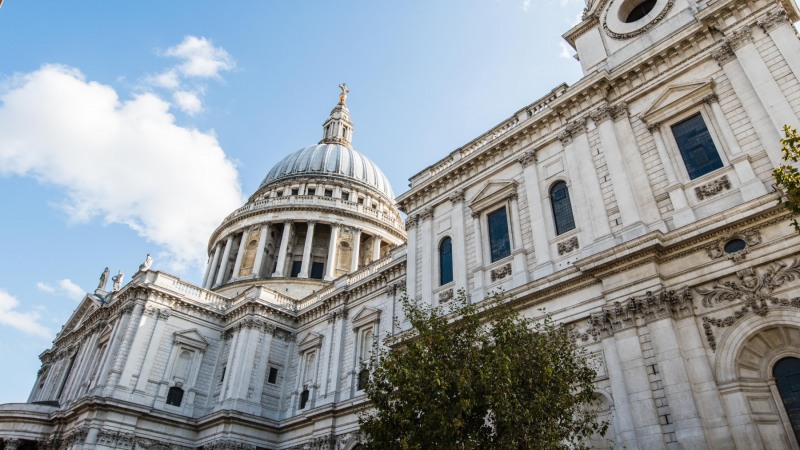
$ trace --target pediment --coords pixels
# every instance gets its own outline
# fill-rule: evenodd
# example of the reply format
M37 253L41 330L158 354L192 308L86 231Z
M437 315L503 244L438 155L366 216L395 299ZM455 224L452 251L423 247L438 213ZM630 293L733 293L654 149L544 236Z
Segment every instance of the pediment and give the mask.
M494 180L486 183L470 202L469 206L473 213L477 213L501 201L516 195L517 193L517 182L512 180Z
M70 318L63 327L62 334L73 330L77 328L95 311L101 306L101 303L87 294L75 310Z
M323 336L317 333L310 332L302 339L298 345L301 352L303 352L316 347L320 347L322 342Z
M199 349L200 350L204 350L208 346L208 342L197 329L186 329L188 330L178 331L173 334L175 342Z
M380 318L381 310L369 307L363 307L355 316L352 321L354 329L360 328L371 323L377 322Z
M665 88L663 92L657 96L647 109L640 114L640 118L649 124L653 124L669 118L686 110L700 103L708 96L714 94L714 83L712 79L695 81L694 82L671 85Z

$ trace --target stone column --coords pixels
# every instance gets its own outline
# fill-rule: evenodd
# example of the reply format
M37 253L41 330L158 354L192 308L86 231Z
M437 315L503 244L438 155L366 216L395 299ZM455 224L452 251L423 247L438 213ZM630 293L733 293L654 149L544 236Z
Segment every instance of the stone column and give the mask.
M311 258L311 253L313 244L313 240L315 225L315 221L309 220L307 223L307 230L304 245L304 249L301 264L301 269L298 278L308 278L309 274L309 269Z
M614 420L617 428L622 439L621 443L625 449L638 450L638 446L636 436L636 428L630 407L627 389L623 371L614 337L610 336L602 340L603 352L608 372L612 396L614 403L615 415Z
M624 103L619 103L613 107L611 112L614 122L614 127L622 158L625 164L626 175L631 184L635 201L642 221L651 229L658 229L666 233L667 228L659 212L645 166L630 122L628 106Z
M264 223L261 227L258 246L256 254L254 261L253 272L254 278L261 278L261 267L263 263L263 257L264 257L266 241L269 233L270 223Z
M221 242L215 246L211 263L208 269L207 277L205 281L203 286L205 289L209 289L213 286L216 275L216 268L219 260L221 249Z
M451 221L453 229L452 242L453 274L454 290L466 289L467 283L467 272L466 245L465 214L464 193L463 189L457 189L448 196L452 204L451 217Z
M360 252L361 228L355 228L353 232L353 245L350 272L355 272L359 266Z
M646 232L642 226L642 222L638 211L634 194L628 175L630 172L626 166L626 161L622 154L611 116L611 109L607 104L592 112L591 117L597 127L601 143L605 156L613 191L617 201L623 228L631 227L638 224L639 228L634 235L640 235Z
M336 253L336 246L338 238L339 229L340 225L331 223L331 230L330 237L326 267L326 271L325 280L329 281L335 279Z
M543 199L539 184L538 167L536 163L536 156L534 150L528 150L521 155L518 159L523 168L524 187L528 203L536 265L533 271L534 278L546 275L553 271L549 246L548 236L544 219L545 215L543 209L542 201Z
M233 240L233 235L229 235L227 239L220 264L219 270L217 274L214 286L219 286L225 282L224 278L227 267Z
M122 339L122 335L125 333L133 307L129 306L124 309L117 320L116 324L112 326L112 335L108 341L106 350L103 356L103 360L97 376L97 381L94 383L95 387L104 387L107 383L110 370Z
M703 100L710 106L715 121L720 127L722 143L729 151L731 155L731 162L735 169L742 186L740 190L745 201L751 200L767 193L763 183L756 177L749 159L749 155L743 154L733 131L729 123L726 119L720 105L716 94L707 95Z
M4 444L4 449L7 450L17 450L22 444L21 440L14 438L7 438L3 440Z
M143 345L142 351L144 352L144 357L138 369L138 378L134 389L134 393L138 393L144 395L146 391L148 381L150 377L150 372L154 365L155 358L159 356L158 348L149 348L154 341L157 346L160 341L167 323L167 319L171 316L168 308L154 311L153 319L155 323L147 344Z
M522 222L519 210L517 191L514 191L509 199L510 207L510 213L508 218L511 229L511 236L512 240L511 253L513 256L513 264L512 279L514 288L528 282L528 271L526 259L526 252L523 246L522 234L521 230Z
M240 240L239 246L236 257L231 278L231 281L238 279L239 272L241 267L242 260L244 255L247 241L246 237L247 230L243 230Z
M125 333L122 337L122 339L117 351L114 353L115 357L107 385L114 387L119 382L122 371L128 358L132 341L137 333L143 312L145 300L141 299L136 299L131 316L127 324Z
M476 266L473 272L473 289L471 292L472 300L473 302L482 300L484 297L484 265L485 263L483 254L484 242L481 226L481 214L478 212L472 214L473 222L473 230L476 259Z
M327 332L327 336L330 336L327 350L325 353L325 361L323 365L325 369L321 383L322 390L321 397L323 398L327 398L329 394L336 390L336 382L338 378L337 374L332 372L333 357L334 347L337 343L335 331L336 327L337 317L340 313L339 311L333 311L328 314L327 323L328 323Z
M792 26L787 13L784 8L777 8L767 14L765 18L756 22L772 39L779 51L786 61L791 70L796 76L800 77L800 41L798 38L797 33Z
M379 235L375 235L374 237L373 235L372 248L372 262L376 261L381 258L380 257L380 250L382 237Z
M405 225L407 236L407 265L406 288L408 297L413 300L416 299L416 275L419 269L416 262L417 246L418 219L416 215L409 215L406 221Z
M285 220L282 234L280 247L278 255L278 259L275 271L272 275L273 278L285 277L285 269L289 240L292 230L293 220Z
M568 124L565 131L560 134L559 138L563 144L567 167L578 169L578 176L572 173L573 182L571 186L575 192L580 203L576 209L588 213L588 218L585 213L581 216L589 219L589 223L583 223L579 224L584 233L584 237L596 242L610 236L610 229L599 182L596 171L594 166L584 120L578 120Z
M430 305L434 302L431 296L432 289L434 285L433 280L434 267L436 258L434 257L437 250L433 240L433 207L427 207L420 211L419 218L420 222L419 239L421 239L422 254L421 263L419 268L420 272L420 285L422 289L421 295L425 298L428 298Z
M648 125L648 129L652 134L662 166L664 169L668 184L667 188L673 208L673 223L676 228L686 225L695 221L694 211L689 206L688 200L681 184L678 182L674 167L667 151L663 138L660 123L653 123Z
M776 129L762 100L755 90L743 68L744 61L738 61L729 43L725 43L711 54L718 63L731 83L734 92L742 104L747 106L745 113L749 118L755 132L763 147L767 150L779 142L782 135L781 131ZM780 165L782 161L779 152L767 151L768 156L774 168ZM760 61L760 56L755 55Z
M726 41L740 62L741 66L766 110L777 132L782 136L784 124L796 124L800 122L774 78L768 67L758 51L752 39L750 27L745 27L731 33L726 37Z

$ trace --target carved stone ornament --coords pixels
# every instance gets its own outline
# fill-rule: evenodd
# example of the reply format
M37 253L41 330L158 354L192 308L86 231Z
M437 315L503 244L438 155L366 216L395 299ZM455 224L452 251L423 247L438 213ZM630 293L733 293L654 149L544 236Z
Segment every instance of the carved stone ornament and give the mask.
M711 93L702 98L701 101L702 102L707 104L718 103L718 97L716 93Z
M627 102L621 102L611 107L610 111L613 119L618 120L622 118L625 118L629 116L629 108Z
M790 22L786 10L783 8L778 8L767 13L766 17L763 19L759 19L756 23L756 25L762 28L767 33L775 28L780 25Z
M534 150L529 150L522 153L516 160L523 166L523 168L528 166L538 161Z
M724 43L718 49L711 52L711 57L717 61L720 66L724 66L725 64L735 59L735 55L732 49L728 43Z
M446 290L438 293L438 297L439 303L444 303L449 301L454 298L454 294L453 289L448 289Z
M572 142L572 135L568 132L566 131L562 131L564 132L559 133L557 137L565 148L568 145Z
M132 433L127 433L119 431L114 431L100 430L97 436L97 444L103 446L118 449L135 449L139 447L146 449L160 449L183 450L189 450L190 447L183 446L157 440L144 438L138 436ZM240 449L255 450L255 446L247 447L234 447Z
M329 450L337 448L338 449L337 440L334 436L330 435L326 435L312 438L305 443L296 445L288 448L288 450Z
M662 124L658 122L655 122L647 124L647 130L651 133L661 132L660 131L661 125Z
M617 33L609 29L608 24L608 16L613 8L608 8L603 17L603 28L607 35L615 39L629 39L644 34L661 22L674 5L675 0L669 0L666 5L653 20L642 26L632 31L625 33ZM614 13L616 13L617 9L614 9Z
M464 191L463 189L457 189L453 191L448 195L448 198L452 204L456 204L464 201L465 196Z
M743 305L731 315L721 318L703 317L703 326L707 340L712 350L716 350L716 340L712 327L722 328L733 325L736 321L752 312L761 316L765 316L769 310L769 305L800 307L800 298L784 299L777 298L772 295L772 291L786 283L800 278L800 260L794 260L789 264L781 262L772 265L761 273L757 273L752 267L736 271L737 280L716 282L710 289L696 288L697 292L703 297L702 304L707 308L723 302L739 302Z
M565 241L557 243L557 247L559 255L563 255L564 254L569 253L579 248L578 236L574 236L569 239Z
M742 261L745 257L750 247L761 243L762 239L759 231L754 229L728 234L714 241L705 248L710 259L717 259L725 256L736 263ZM741 250L731 253L725 252L725 245L733 239L740 239L745 242L746 246Z
M722 192L722 191L731 189L731 184L726 174L720 178L709 182L703 185L695 187L695 193L698 199L699 200L703 200L709 197L714 196Z
M735 51L736 50L749 43L752 42L752 38L750 30L748 26L744 27L732 32L725 38L725 42L730 46L731 50Z
M647 291L644 295L630 298L623 302L615 302L612 306L604 308L601 313L592 314L588 320L589 326L588 335L593 336L595 340L599 337L606 337L620 331L664 318L679 318L688 317L693 314L693 296L688 287L678 292L666 289L656 292Z
M414 228L417 224L418 223L418 219L416 215L409 215L405 223L405 228L406 230L410 230Z
M204 444L203 447L204 450L254 450L257 448L255 445L244 443L229 439L218 439L208 443Z
M594 124L599 124L607 120L611 119L612 115L612 108L607 105L603 105L598 108L590 113L590 118L596 123Z
M502 279L512 274L512 267L510 263L508 263L500 267L492 270L491 269L490 276L492 282Z
M421 221L429 219L433 217L433 208L431 207L426 207L421 210L418 216L419 220Z

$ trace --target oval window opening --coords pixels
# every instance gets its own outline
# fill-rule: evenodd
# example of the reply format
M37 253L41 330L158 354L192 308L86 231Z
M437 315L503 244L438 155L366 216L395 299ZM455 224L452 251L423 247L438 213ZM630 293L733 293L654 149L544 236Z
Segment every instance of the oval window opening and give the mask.
M646 0L639 3L634 7L630 11L625 18L624 23L632 23L637 21L641 19L651 12L655 6L658 0Z
M726 243L724 247L724 251L729 254L735 253L745 249L746 245L745 241L741 239L732 239Z

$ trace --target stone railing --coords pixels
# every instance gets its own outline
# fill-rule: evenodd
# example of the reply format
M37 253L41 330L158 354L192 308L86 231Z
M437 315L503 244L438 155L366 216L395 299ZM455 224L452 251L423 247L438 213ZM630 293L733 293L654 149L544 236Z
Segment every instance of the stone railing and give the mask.
M349 286L358 282L377 272L392 261L392 255L388 255L361 269L348 275L346 284Z
M526 120L548 109L551 102L565 93L568 86L562 83L543 97L532 103L480 136L452 152L445 158L409 179L413 186L420 182L435 176L482 148L514 129L520 124Z
M195 286L185 282L179 278L164 272L156 271L149 271L144 274L142 281L146 284L151 284L156 286L160 286L183 295L185 299L196 302L215 310L222 311L226 309L230 306L230 300L225 297L210 291Z
M364 215L388 224L392 226L397 226L399 220L391 214L387 214L378 210L362 204L337 198L312 195L295 195L291 196L274 197L255 201L247 204L237 209L224 219L223 223L250 212L283 206L301 206L306 207L313 206L328 207L353 212Z

